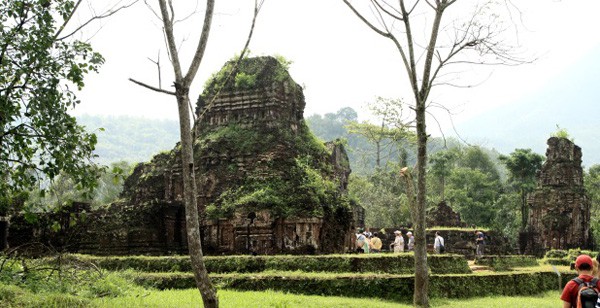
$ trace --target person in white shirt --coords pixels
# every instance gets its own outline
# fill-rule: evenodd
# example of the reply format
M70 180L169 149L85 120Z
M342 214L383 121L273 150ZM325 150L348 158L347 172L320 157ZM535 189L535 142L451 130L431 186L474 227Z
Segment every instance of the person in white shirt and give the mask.
M436 232L435 234L434 249L437 254L439 254L444 253L445 249L444 239Z
M396 230L395 232L394 230L395 237L396 235L394 242L389 246L392 247L393 245L393 249L394 253L399 253L404 252L404 239L402 235L401 231Z
M414 251L415 240L413 235L410 231L406 233L408 238L408 251Z

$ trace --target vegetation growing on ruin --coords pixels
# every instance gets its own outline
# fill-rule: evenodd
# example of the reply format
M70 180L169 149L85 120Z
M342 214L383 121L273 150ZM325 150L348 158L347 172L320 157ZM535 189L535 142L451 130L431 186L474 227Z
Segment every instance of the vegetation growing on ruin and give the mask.
M216 94L219 90L224 91L246 90L254 88L262 88L271 86L274 83L279 83L288 82L289 85L299 87L293 80L288 71L291 61L287 60L283 56L270 57L272 56L246 57L240 61L236 70L235 65L238 60L238 56L235 56L226 63L218 72L214 73L206 82L200 100L207 98Z
M198 154L210 149L211 155L227 154L233 157L251 153L256 159L255 165L241 174L235 162L218 166L224 174L236 179L236 184L224 190L214 203L207 205L207 214L212 218L231 216L236 209L243 205L254 210L268 209L275 215L280 217L297 216L324 216L323 207L334 205L349 209L349 199L339 196L338 185L333 179L333 168L329 161L331 153L309 130L303 122L296 133L287 130L267 129L261 131L245 129L239 125L233 124L215 129L197 142ZM285 149L281 149L280 145L286 145Z

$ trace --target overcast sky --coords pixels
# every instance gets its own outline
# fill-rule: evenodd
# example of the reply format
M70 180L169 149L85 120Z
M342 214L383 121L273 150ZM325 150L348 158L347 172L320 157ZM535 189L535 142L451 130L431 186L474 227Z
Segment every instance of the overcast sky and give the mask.
M265 0L250 47L253 55L266 55L279 54L292 61L291 72L293 78L305 88L306 103L305 116L333 112L348 105L362 114L366 114L365 104L379 96L410 99L399 55L390 41L377 35L357 19L341 0ZM522 97L531 95L600 45L599 23L600 0L527 0L517 1L522 14L523 27L518 32L519 41L529 54L539 57L534 63L515 67L480 68L474 82L485 82L471 89L437 88L431 95L432 100L447 105L455 113L454 122L461 122L497 106L517 101ZM79 96L83 103L76 108L75 113L126 115L177 119L177 109L174 97L150 91L128 82L128 77L158 86L157 66L147 58L157 59L159 52L162 69L163 87L168 87L173 75L166 55L159 21L142 2L102 22L103 26L90 40L94 48L107 59L99 74L88 75L85 88ZM199 95L207 78L242 48L250 25L253 1L243 0L217 0L216 14L206 53L191 92L192 101ZM190 19L178 24L176 31L181 42L182 62L187 65L201 29L201 21ZM199 17L203 16L202 0L199 5ZM190 13L194 9L188 7L184 10ZM440 119L445 123L443 114Z

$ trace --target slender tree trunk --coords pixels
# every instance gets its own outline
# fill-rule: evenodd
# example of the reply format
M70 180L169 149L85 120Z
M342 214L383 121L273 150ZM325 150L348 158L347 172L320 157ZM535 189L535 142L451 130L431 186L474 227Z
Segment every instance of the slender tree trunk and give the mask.
M524 189L522 187L521 189L521 211L522 219L521 228L523 231L526 230L528 221L528 211L526 203L526 194Z
M380 141L377 141L376 144L376 165L379 169L380 165L380 153L381 149L380 151L381 146L380 145Z
M442 201L445 201L445 177L443 174L441 177L441 197Z
M427 264L426 237L426 222L425 218L426 210L426 171L427 153L426 151L427 139L425 117L425 103L423 99L418 98L416 104L417 136L418 140L417 163L417 188L416 219L414 220L415 240L415 276L413 304L418 307L429 307L428 294L429 281Z
M193 268L197 287L200 291L203 301L205 307L218 307L218 299L216 291L209 278L203 259L203 254L201 244L199 218L197 204L197 191L195 179L195 174L193 158L193 144L190 125L189 102L188 88L181 89L176 82L176 95L177 99L180 123L181 147L182 171L186 219L187 239L192 268Z

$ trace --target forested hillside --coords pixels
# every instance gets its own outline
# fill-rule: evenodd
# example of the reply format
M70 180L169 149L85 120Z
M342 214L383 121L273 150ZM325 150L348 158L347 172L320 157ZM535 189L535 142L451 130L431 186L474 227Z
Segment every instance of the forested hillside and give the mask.
M477 146L470 146L452 139L430 138L429 148L428 179L428 206L432 207L444 199L470 225L494 228L502 232L510 238L516 239L521 223L520 186L535 187L535 182L525 183L516 183L504 164L499 158L503 155L509 159L521 154L544 156L532 152L511 150L507 153L499 153L493 149ZM315 114L306 117L306 121L312 132L325 142L339 138L345 140L352 170L349 186L350 195L366 209L366 225L370 227L395 226L409 226L411 222L405 188L398 179L399 169L404 166L414 167L416 150L410 134L394 139L364 133L366 128L381 127L368 123L357 123L358 116L352 108L343 108L335 113ZM157 120L125 116L85 116L77 117L79 122L98 135L97 154L101 163L106 164L124 160L130 163L146 161L159 152L172 149L179 139L177 121ZM599 212L600 203L597 189L599 181L598 165L586 172L585 182L592 201L594 217ZM600 224L595 223L594 232L600 236Z
M78 122L86 127L88 131L96 133L98 140L95 153L99 156L98 162L107 165L112 162L121 161L126 161L131 163L147 161L154 155L162 151L172 149L179 140L179 126L177 121L173 120L163 120L149 119L141 117L121 116L82 115L77 117Z

